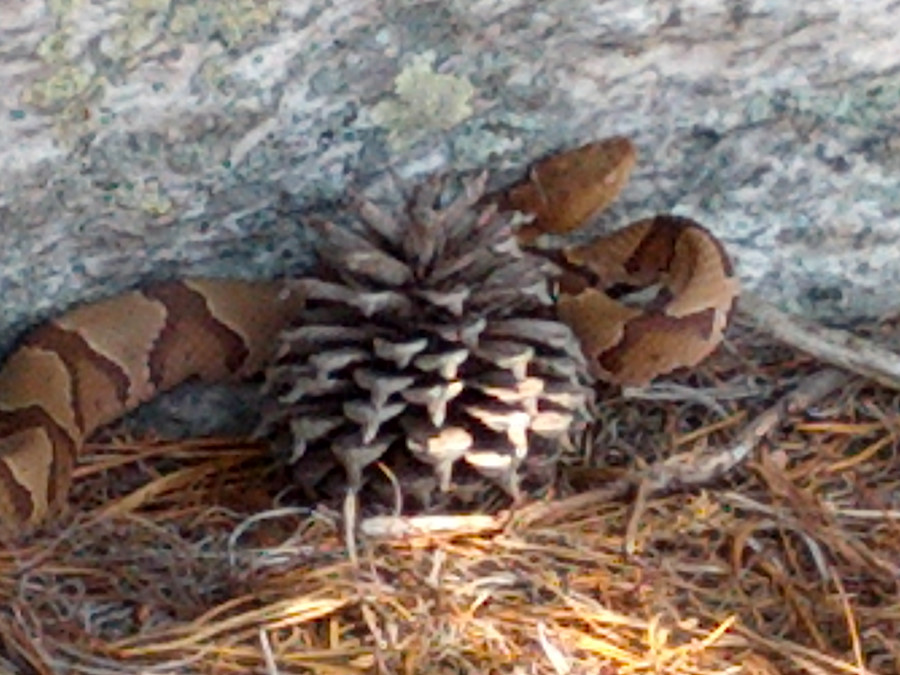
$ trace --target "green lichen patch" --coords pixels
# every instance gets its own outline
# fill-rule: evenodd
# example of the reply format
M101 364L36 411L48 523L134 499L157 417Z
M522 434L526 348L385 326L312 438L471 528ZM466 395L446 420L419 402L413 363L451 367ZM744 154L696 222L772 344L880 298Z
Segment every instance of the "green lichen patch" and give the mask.
M395 149L402 149L411 145L428 132L448 130L472 115L471 99L474 93L474 87L466 78L436 72L434 65L435 56L432 51L415 56L410 64L399 73L395 79L394 96L375 105L371 111L372 121L389 131L389 143Z
M22 102L43 109L55 109L61 107L67 102L84 93L91 85L92 75L80 66L68 65L57 68L49 77L34 82L31 87L25 90L22 95Z
M176 8L169 24L170 33L185 37L190 40L206 40L217 37L229 48L235 47L273 22L277 16L281 3L274 0L199 0L195 2L181 4Z

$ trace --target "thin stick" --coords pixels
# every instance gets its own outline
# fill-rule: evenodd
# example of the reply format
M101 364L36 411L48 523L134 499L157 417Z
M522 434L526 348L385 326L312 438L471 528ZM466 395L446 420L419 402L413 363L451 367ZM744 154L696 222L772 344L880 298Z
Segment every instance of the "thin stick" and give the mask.
M650 466L643 475L638 485L638 491L627 527L625 542L625 553L632 554L635 548L638 522L649 499L656 494L707 484L725 475L747 459L763 438L792 413L807 407L848 383L854 376L835 368L827 368L803 379L798 386L751 421L732 444L723 448L714 448L700 452L690 452L680 453Z
M738 306L759 328L785 343L830 364L864 376L893 389L900 389L900 355L863 338L842 330L826 328L810 320L790 315L780 310L751 293L742 293Z
M769 433L790 414L809 406L848 383L853 376L835 368L828 368L804 378L797 387L751 421L742 431L735 442L724 448L713 448L700 453L689 452L677 454L648 468L641 481L651 495L678 488L706 484L722 476L747 459L760 440Z

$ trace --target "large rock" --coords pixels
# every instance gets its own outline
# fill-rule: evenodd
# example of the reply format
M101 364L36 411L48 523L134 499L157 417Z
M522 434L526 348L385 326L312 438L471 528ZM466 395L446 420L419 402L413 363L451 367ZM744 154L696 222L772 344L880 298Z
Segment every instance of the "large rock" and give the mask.
M302 213L328 213L350 185L363 189L392 172L411 181L432 170L492 168L495 184L520 174L534 157L604 135L627 134L640 146L642 160L624 197L603 224L607 226L665 209L696 217L720 234L735 255L745 284L806 315L840 319L883 313L897 304L900 204L898 169L900 10L888 0L796 2L573 0L456 2L260 0L112 0L106 2L19 0L0 4L0 293L3 299L0 350L28 324L73 302L108 294L144 279L184 275L269 276L305 266L310 260Z

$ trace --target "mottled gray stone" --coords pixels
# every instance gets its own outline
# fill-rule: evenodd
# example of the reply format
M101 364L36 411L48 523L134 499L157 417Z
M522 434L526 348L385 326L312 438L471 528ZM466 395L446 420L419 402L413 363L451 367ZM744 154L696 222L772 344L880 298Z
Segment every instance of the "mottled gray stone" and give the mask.
M735 255L744 284L806 315L838 320L882 313L897 306L900 142L900 9L895 1L869 0L865 3L764 1L506 0L312 2L308 0L20 0L0 4L0 292L3 298L0 349L28 324L76 301L105 295L145 279L181 275L270 276L301 268L310 261L303 213L328 213L349 185L363 188L384 178L387 168L409 180L438 169L494 169L494 185L513 176L538 156L603 135L628 134L640 147L642 160L622 200L603 221L606 227L664 209L696 217L717 232Z

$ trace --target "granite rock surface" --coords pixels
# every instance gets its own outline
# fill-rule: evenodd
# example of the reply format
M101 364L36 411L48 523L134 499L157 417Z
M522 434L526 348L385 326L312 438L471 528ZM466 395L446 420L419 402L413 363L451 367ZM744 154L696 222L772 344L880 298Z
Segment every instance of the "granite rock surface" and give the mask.
M304 268L310 262L307 215L333 213L348 188L374 189L394 174L412 182L433 171L490 169L494 186L518 177L535 158L604 135L628 134L640 148L641 162L621 200L596 226L605 229L654 212L671 211L696 218L717 232L734 255L743 283L794 312L838 322L895 311L900 283L900 6L891 1L794 3L787 0L544 0L405 1L209 0L20 0L0 4L0 317L0 350L28 325L77 301L100 297L148 279L188 275L269 277Z

